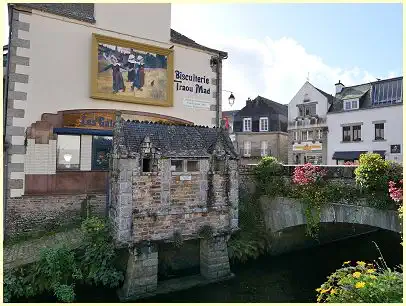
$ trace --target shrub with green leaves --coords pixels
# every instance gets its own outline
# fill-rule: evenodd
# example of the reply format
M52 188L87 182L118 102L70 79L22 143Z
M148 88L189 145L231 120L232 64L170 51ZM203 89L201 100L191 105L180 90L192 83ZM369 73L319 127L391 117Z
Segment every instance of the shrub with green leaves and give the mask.
M360 154L359 165L355 170L356 181L361 187L369 191L386 189L388 178L387 176L389 165L379 154L373 153Z
M110 232L110 225L103 220L96 217L92 217L83 221L81 227L84 237L83 244L75 251L69 249L63 246L43 249L39 261L33 264L17 269L6 271L4 278L4 298L8 303L14 299L23 297L28 298L46 292L54 294L59 301L64 302L73 302L75 299L75 285L80 284L99 285L107 287L118 287L124 276L122 272L115 268L114 263L116 256L116 252Z

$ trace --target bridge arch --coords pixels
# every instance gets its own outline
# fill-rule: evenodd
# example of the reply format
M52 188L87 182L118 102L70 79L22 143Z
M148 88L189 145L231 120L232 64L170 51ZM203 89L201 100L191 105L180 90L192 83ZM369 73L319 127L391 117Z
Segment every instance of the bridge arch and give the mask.
M357 205L346 204L330 203L322 208L321 213L321 223L345 223L367 225L399 233L401 232L401 220L399 219L398 212L394 210L382 210L370 207ZM306 224L305 205L298 200L289 198L279 197L272 199L263 196L260 200L264 212L266 227L272 234L283 230L287 228Z

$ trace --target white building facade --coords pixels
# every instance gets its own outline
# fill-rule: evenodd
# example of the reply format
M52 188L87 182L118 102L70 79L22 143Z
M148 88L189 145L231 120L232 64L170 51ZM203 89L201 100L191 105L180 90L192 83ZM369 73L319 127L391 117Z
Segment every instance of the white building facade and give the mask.
M336 86L336 99L327 114L328 134L328 164L342 164L346 162L352 162L357 163L360 154L367 152L374 152L379 154L387 160L391 160L402 163L403 137L403 88L402 84L403 78L401 77L356 86L346 87L339 82Z
M288 131L289 135L288 150L288 164L303 164L307 163L318 164L327 164L327 128L326 115L334 97L317 88L307 81L289 103L288 106Z
M9 57L6 80L7 85L5 141L7 195L12 198L30 194L82 193L79 189L56 190L52 185L62 186L60 179L68 172L77 174L80 182L81 172L101 171L96 162L111 141L116 111L121 112L122 118L134 120L165 121L211 126L220 125L222 61L227 58L227 53L203 46L171 29L171 4L16 4L9 6L10 26ZM149 103L135 99L131 103L109 99L92 98L93 64L96 60L93 51L93 34L103 35L108 38L146 46L151 50L164 50L168 55L168 77L161 81L168 86L167 96L168 104L164 105ZM153 91L160 83L145 76L143 87L134 92ZM127 73L123 73L124 82L130 91L130 85L127 81ZM105 74L111 76L112 70ZM173 61L169 66L169 57Z

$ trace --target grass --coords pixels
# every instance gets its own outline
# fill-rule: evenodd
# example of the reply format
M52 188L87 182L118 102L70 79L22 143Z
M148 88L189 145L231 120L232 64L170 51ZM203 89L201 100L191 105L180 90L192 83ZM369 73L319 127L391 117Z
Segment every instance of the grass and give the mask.
M144 86L142 91L136 89L133 91L131 91L131 87L132 83L127 81L128 79L128 72L122 72L125 88L126 86L126 91L117 93L116 95L121 96L129 96L137 98L146 98L162 100L166 100L167 80L166 74L168 70L164 69L150 69L146 68L144 71L145 75L145 79ZM109 70L104 72L98 73L97 86L99 92L104 93L112 93L112 83L113 85L112 76L112 72L113 71ZM154 82L153 86L150 84L153 80Z

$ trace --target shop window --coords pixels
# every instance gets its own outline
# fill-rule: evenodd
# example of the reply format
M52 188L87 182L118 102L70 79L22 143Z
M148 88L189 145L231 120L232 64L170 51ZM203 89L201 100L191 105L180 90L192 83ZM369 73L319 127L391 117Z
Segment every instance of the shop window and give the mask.
M109 157L112 147L112 137L110 136L93 136L92 143L92 170L108 170L109 168Z
M143 158L142 161L142 166L143 172L152 172L152 160L149 158Z
M192 161L188 160L187 163L186 171L189 172L198 172L200 170L199 167L199 162L197 161Z
M80 135L58 135L57 142L57 170L80 170L80 147L81 139Z
M176 172L182 172L183 170L183 160L171 160L171 171Z

